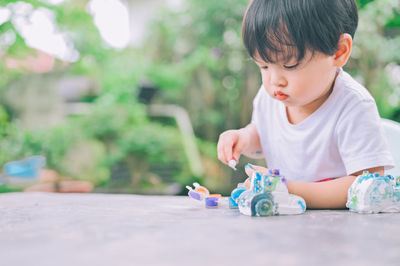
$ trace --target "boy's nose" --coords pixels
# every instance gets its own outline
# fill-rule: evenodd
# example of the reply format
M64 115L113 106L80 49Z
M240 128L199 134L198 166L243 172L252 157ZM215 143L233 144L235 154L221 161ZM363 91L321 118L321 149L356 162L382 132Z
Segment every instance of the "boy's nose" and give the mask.
M271 74L270 78L270 82L272 86L277 87L286 87L287 85L287 81L282 75L276 74Z
M271 70L269 74L270 76L270 82L272 86L277 87L283 87L287 86L287 81L283 75L277 71L275 71Z

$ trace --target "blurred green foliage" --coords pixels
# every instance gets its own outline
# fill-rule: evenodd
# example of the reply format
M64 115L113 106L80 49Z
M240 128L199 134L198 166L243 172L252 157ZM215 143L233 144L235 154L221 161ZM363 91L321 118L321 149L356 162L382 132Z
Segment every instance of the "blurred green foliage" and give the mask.
M25 58L36 53L28 45L10 20L0 25L0 36L10 31L16 35L15 41L10 45L0 47L0 164L32 155L42 154L47 158L48 166L72 178L92 181L98 188L115 189L126 192L143 192L147 189L155 193L164 193L168 183L175 182L186 184L194 180L201 181L215 190L226 192L245 175L240 170L233 175L232 184L225 178L233 173L217 162L215 144L221 131L246 125L251 117L252 101L260 85L260 78L258 69L245 52L241 39L241 22L248 0L234 0L204 1L188 0L178 9L160 9L156 19L148 30L148 36L141 47L115 50L107 46L102 40L90 14L85 11L87 1L71 0L57 6L50 5L38 0L25 0L34 8L45 8L54 12L59 30L67 34L80 54L79 61L66 65L58 60L55 67L58 76L64 77L83 75L100 84L100 92L94 97L82 97L81 101L92 103L89 113L69 117L61 124L38 130L25 129L18 121L18 114L5 101L2 95L27 72L19 69L13 70L5 67L8 58ZM382 116L400 121L399 108L396 103L400 96L400 85L393 80L390 67L400 65L399 9L400 0L358 0L360 21L355 40L352 57L345 69L363 82L376 99ZM178 104L187 109L194 127L206 172L206 176L193 176L182 147L182 138L174 122L157 120L147 117L146 106L137 101L138 87L144 77L162 90L155 102ZM0 1L0 7L19 1Z
M241 39L241 20L247 4L247 0L237 1L226 0L222 1L190 1L178 11L167 10L158 16L158 21L152 26L150 39L157 41L148 43L146 48L154 63L169 69L176 68L171 72L184 73L190 77L185 85L185 93L167 94L165 100L176 102L190 110L197 134L203 138L216 141L220 132L230 128L237 128L246 125L250 118L253 98L260 85L260 77L257 69L244 50ZM399 64L400 35L399 27L395 26L400 17L399 14L400 0L359 0L359 28L356 34L352 59L345 69L361 80L371 92L376 99L382 116L392 118L398 107L389 103L390 94L396 89L394 85L389 84L390 77L386 67L389 63Z
M379 1L362 1L362 7L359 13L359 26L356 35L351 59L346 67L349 72L363 83L373 95L377 103L381 116L395 120L400 121L400 117L396 114L399 113L400 85L396 79L397 75L395 71L396 66L400 65L400 56L398 52L400 48L400 24L398 24L400 17L400 0L381 0Z
M68 117L62 124L42 129L26 129L18 121L18 115L4 101L4 97L0 97L0 165L13 160L18 160L33 155L44 154L47 159L47 166L71 178L91 181L105 191L132 191L145 193L149 174L153 183L152 192L165 194L165 189L168 184L164 181L163 168L176 167L168 172L169 182L183 183L200 178L192 174L182 147L181 134L175 124L169 126L150 120L147 115L145 106L137 101L138 83L152 67L140 51L130 48L119 51L107 47L102 41L97 29L93 24L93 17L85 11L86 1L68 1L58 6L47 5L40 1L24 1L33 5L33 11L37 8L47 8L56 14L56 20L60 30L68 33L80 55L79 60L64 67L62 62L57 62L57 75L64 77L76 75L84 75L100 84L101 92L94 98L85 98L92 103L88 114ZM9 21L0 25L0 34L11 30L18 36L13 44L7 47L1 47L2 70L0 74L0 95L22 76L27 74L25 70L12 70L4 67L8 58L25 58L30 55L35 55L35 50L28 47L12 23ZM6 6L11 1L1 1L0 6ZM114 178L118 180L119 187L114 186ZM121 182L119 175L125 176ZM119 171L112 171L117 168L124 170Z

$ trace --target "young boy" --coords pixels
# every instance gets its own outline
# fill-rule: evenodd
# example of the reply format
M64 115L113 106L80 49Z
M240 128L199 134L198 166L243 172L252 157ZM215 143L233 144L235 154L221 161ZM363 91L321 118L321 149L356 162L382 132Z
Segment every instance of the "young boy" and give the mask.
M242 34L246 49L261 71L262 85L254 100L252 122L244 128L226 131L220 135L218 143L218 157L225 165L231 160L238 161L241 154L254 158L265 158L269 169L279 169L281 174L286 177L289 193L298 195L304 198L309 208L345 208L348 189L358 175L365 170L384 174L384 170L392 168L395 164L388 149L375 101L366 89L341 69L350 57L352 42L358 22L357 6L354 0L252 0L243 19ZM260 172L268 170L261 167L253 167ZM251 177L252 169L245 169Z

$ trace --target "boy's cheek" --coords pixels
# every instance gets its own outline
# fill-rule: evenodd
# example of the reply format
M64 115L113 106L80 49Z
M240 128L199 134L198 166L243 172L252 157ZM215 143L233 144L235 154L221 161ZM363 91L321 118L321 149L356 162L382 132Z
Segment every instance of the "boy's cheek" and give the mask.
M267 86L263 83L263 87L266 92L272 97L274 97L274 93L271 89L271 88Z

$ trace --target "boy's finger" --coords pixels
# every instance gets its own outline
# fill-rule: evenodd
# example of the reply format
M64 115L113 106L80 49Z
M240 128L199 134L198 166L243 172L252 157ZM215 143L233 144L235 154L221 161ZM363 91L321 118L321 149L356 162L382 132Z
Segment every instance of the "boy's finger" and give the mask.
M251 164L247 164L245 167L245 171L247 175L251 178L253 176L254 172L259 172L261 174L265 174L269 172L270 171L266 168L261 166L256 166Z
M223 152L223 148L222 141L218 141L217 147L217 151L218 159L222 162L226 161L225 160L224 154Z
M224 157L225 157L223 162L226 164L228 164L228 161L232 159L232 151L233 143L231 142L229 142L223 146L223 151Z
M222 163L227 164L228 161L226 157L225 150L223 145L222 145L217 148L218 152L218 158Z
M228 162L231 158L233 142L230 140L225 139L227 138L221 138L220 136L220 138L217 145L218 158L222 163L227 164L228 164Z
M237 163L243 150L247 144L246 143L242 141L238 141L233 148L233 158Z
M261 166L254 166L253 164L253 168L258 172L261 174L265 174L269 173L269 169Z
M251 178L247 178L244 182L245 187L248 189L250 188L251 182Z

